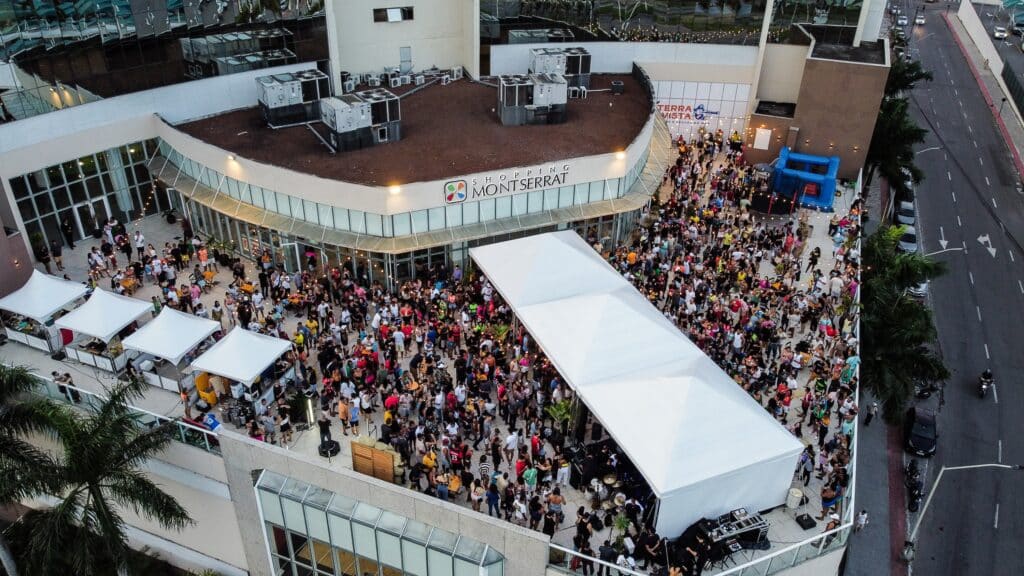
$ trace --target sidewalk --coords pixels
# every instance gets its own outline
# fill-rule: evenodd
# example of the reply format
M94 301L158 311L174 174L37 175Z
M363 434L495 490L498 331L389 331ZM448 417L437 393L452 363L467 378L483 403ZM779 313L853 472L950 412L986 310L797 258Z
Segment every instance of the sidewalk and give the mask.
M944 13L943 17L959 47L965 57L990 109L1000 132L1012 156L1019 178L1024 178L1024 163L1021 158L1024 150L1024 127L1011 106L1002 106L1001 115L994 104L996 98L1002 100L1003 94L999 80L987 65L985 59L973 41L957 15Z

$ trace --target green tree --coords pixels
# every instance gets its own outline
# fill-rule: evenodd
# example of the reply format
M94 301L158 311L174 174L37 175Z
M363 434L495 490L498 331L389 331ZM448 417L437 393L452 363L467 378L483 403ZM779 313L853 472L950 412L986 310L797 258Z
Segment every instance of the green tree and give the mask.
M33 430L57 442L58 447L52 457L51 482L32 491L22 491L21 497L48 495L57 499L53 506L29 511L6 531L9 538L18 540L22 551L20 563L28 574L72 573L78 575L105 574L129 571L131 556L121 511L130 510L169 529L181 530L192 522L184 508L145 475L141 468L146 461L158 454L172 441L173 421L148 429L140 427L137 414L130 406L131 401L141 395L144 385L139 381L122 381L108 389L109 397L91 412L81 412L67 405L48 402L28 402L29 409L42 420Z
M40 410L40 404L25 404L17 400L36 386L36 380L26 368L0 364L0 505L6 506L15 505L25 498L42 493L51 492L59 488L56 464L50 456L24 440L25 435L44 430L47 425L44 410ZM0 533L0 564L9 576L17 576L18 572L14 557L4 535Z
M920 182L923 173L914 165L914 146L923 142L928 131L919 127L908 115L908 100L904 98L891 98L885 97L882 101L869 148L866 157L866 172L865 181L870 184L876 172L886 178L892 188L899 192L905 188L905 178L900 169L907 168L914 182Z
M919 60L907 60L901 57L893 57L884 92L885 97L896 98L905 93L912 91L921 80L932 81L933 77L931 72L923 69Z
M949 374L941 359L931 348L936 338L931 310L926 305L907 295L907 289L944 273L944 266L917 253L909 254L900 252L897 248L903 227L882 227L865 240L863 258L863 307L861 328L862 382L882 402L884 418L891 423L898 423L913 392L914 382L920 380L944 380Z

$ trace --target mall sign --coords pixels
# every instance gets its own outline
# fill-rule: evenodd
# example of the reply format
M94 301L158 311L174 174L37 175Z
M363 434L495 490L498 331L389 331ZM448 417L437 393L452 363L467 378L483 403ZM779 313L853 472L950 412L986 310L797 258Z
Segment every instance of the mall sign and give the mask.
M475 201L493 197L502 196L563 186L568 180L571 164L563 163L527 168L521 168L491 173L466 179L445 182L443 193L446 204L455 204L467 201Z

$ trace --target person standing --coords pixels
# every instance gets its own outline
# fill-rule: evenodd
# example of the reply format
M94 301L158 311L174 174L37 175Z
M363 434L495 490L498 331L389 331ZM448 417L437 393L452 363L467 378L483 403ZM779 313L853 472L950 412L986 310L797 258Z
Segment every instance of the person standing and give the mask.
M865 427L869 426L871 422L877 413L878 409L878 405L876 401L872 401L868 408L864 423Z
M858 513L856 518L854 527L854 531L857 532L861 531L869 522L867 510L863 509Z
M50 241L50 252L56 265L58 271L64 271L62 260L62 244L55 239Z
M136 249L138 257L141 260L144 256L146 245L145 237L140 230L136 230L134 234L134 245Z
M65 216L61 222L60 228L63 237L70 250L75 248L74 239L74 230L72 225L70 222L69 217Z

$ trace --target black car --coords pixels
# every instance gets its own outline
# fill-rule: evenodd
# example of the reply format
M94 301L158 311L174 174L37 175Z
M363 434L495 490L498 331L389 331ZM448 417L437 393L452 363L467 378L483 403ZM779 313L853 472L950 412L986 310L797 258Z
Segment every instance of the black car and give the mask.
M906 451L919 456L926 457L934 455L936 450L938 437L935 412L919 407L908 408L904 422L904 443Z

